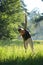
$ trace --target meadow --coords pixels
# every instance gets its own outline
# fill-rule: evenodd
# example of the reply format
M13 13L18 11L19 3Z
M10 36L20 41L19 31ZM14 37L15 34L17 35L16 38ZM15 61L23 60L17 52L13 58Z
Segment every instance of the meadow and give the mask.
M0 40L0 65L43 65L43 41L34 41L34 53L32 53L30 46L28 48L26 53L25 54L25 50L23 46L23 42L22 41L14 40L11 41L7 40Z

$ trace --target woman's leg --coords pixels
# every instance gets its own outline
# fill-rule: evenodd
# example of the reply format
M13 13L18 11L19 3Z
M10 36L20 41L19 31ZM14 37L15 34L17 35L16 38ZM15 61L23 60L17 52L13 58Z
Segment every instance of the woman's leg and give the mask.
M24 41L24 43L25 53L27 51L28 45L27 41Z
M33 53L33 42L31 38L30 37L28 41L32 51Z

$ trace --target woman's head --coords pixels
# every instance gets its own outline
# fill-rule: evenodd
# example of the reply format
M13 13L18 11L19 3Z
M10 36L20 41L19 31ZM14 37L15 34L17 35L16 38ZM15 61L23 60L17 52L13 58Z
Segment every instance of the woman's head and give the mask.
M23 35L25 32L26 31L22 28L19 28L18 30L21 35Z

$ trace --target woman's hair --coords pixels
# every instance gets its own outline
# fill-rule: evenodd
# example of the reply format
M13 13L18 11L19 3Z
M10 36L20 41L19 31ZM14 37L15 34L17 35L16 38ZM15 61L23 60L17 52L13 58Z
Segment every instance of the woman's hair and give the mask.
M22 29L22 31L25 29L22 28L18 28L19 33Z
M20 33L21 29L21 28L19 28L18 30Z

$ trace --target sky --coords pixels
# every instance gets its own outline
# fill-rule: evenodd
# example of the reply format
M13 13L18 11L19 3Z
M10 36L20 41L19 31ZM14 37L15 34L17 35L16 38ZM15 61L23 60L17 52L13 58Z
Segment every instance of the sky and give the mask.
M35 8L37 7L38 9L39 7L40 13L43 13L43 2L40 0L24 0L24 2L26 5L27 10L31 11L30 12Z

